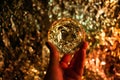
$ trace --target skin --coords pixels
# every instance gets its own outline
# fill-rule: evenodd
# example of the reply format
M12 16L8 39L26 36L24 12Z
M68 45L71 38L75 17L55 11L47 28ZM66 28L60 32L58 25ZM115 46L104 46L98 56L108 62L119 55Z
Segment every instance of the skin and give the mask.
M60 54L56 47L52 44L53 43L48 42L46 44L50 50L50 61L48 67L47 74L45 76L44 80L82 80L82 77L84 66L86 54L86 50L88 45L87 42L83 42L83 44L79 49L79 50L75 52L73 58L71 54L66 54L61 58L63 59L59 60L60 58L59 54L60 56Z

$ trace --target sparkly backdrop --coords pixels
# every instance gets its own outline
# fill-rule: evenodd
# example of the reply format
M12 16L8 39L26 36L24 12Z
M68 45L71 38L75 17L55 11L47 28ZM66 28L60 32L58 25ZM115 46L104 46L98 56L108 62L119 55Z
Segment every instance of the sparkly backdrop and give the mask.
M55 21L62 18L72 18L78 20L85 30L86 34L86 39L89 43L89 47L88 47L86 60L84 72L83 76L83 80L120 80L120 0L1 0L0 3L0 80L43 80L43 78L46 73L47 66L49 59L49 51L45 44L47 40L47 33L49 29L51 24Z

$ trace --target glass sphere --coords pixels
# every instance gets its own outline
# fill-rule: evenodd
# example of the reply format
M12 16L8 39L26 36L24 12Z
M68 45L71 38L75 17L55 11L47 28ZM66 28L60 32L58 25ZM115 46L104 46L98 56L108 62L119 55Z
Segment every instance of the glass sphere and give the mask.
M77 49L80 44L85 38L85 32L84 30L78 21L74 20L70 18L63 18L54 22L53 23L50 28L48 32L48 41L52 42L58 49L61 53L72 53Z

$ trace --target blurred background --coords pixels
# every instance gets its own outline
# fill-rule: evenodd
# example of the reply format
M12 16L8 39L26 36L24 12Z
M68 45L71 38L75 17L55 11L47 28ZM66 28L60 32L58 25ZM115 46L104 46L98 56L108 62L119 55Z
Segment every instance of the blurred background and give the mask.
M47 40L47 33L49 29L51 24L55 21L62 18L72 18L79 21L79 22L83 27L86 33L86 39L89 43L89 47L88 47L86 60L83 78L83 80L120 80L120 0L1 0L0 3L0 80L43 80L43 78L46 73L46 71L49 59L49 51L45 44Z

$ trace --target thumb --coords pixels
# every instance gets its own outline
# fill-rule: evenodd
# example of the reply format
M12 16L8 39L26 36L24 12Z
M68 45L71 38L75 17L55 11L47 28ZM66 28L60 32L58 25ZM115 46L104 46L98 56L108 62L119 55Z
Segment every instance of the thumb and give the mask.
M50 42L46 42L47 47L50 49L50 60L49 64L53 66L58 65L59 65L59 53L56 47L57 46L55 46Z

